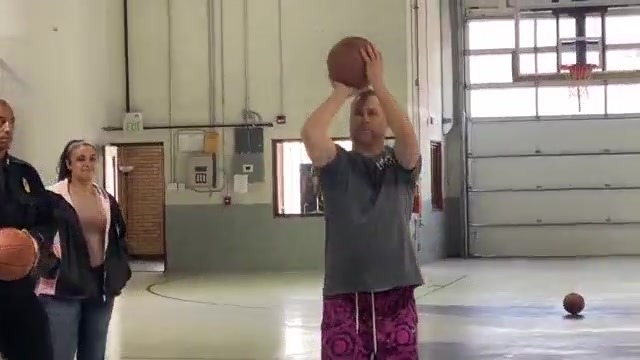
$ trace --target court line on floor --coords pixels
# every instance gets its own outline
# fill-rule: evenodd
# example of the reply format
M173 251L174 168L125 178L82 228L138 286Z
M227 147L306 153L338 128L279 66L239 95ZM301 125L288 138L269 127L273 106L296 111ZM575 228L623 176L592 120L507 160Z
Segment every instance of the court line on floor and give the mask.
M259 306L253 306L237 304L213 302L209 301L204 301L185 299L167 295L154 289L158 286L165 285L174 281L168 280L164 280L159 282L151 284L146 287L146 291L152 295L166 299L187 303L204 305L226 307L231 307L256 310L268 310L273 307ZM447 288L468 277L468 275L464 275L448 283L442 285L432 284L427 287L428 291L423 294L417 295L416 299L423 298L436 292Z
M145 356L147 357L120 357L120 359L125 360L255 360L252 358L226 358L198 357L151 357Z
M216 358L210 357L195 357L197 358L191 357L150 357L119 357L119 359L126 360L254 360L257 358L230 358L226 357L222 358L214 357ZM270 358L273 360L284 360L291 359L291 357L280 357L276 358ZM306 356L305 354L300 356ZM299 357L294 358L298 359Z
M221 357L182 357L146 356L121 356L117 358L124 360L254 360L257 358ZM292 354L282 357L273 357L267 359L274 360L289 360L305 358L315 353L315 351L307 351L302 353ZM109 360L108 358L105 360Z
M120 359L125 360L255 360L251 358L225 358L195 357L197 358L191 357L151 357L145 356L147 357L120 357Z
M469 277L467 276L469 275L463 275L448 283L441 285L437 285L431 286L427 289L431 289L423 294L416 296L416 299L420 299L439 291L447 288Z
M153 289L157 286L169 283L170 281L162 281L157 283L154 283L146 287L146 291L151 294L165 299L188 303L204 305L216 306L225 307L232 307L248 309L261 310L267 310L271 308L267 307L251 306L236 304L222 303L202 301L194 300L184 299L163 294Z

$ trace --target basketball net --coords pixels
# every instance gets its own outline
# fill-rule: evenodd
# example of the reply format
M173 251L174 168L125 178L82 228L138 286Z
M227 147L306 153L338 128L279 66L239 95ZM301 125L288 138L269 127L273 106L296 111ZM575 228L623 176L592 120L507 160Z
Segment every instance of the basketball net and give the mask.
M578 103L578 109L581 113L581 104L582 98L588 97L588 91L587 82L591 77L593 70L597 68L597 66L592 64L574 64L570 65L563 65L560 70L566 70L566 78L572 82L570 89L570 97L577 97Z

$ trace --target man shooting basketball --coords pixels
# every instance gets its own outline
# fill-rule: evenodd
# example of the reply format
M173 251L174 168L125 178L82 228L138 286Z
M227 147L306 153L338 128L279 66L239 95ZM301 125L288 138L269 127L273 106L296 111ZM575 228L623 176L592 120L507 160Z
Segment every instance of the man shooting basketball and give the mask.
M46 204L47 195L39 174L30 164L8 154L13 139L15 120L13 111L9 103L0 99L0 228L10 227L26 230L38 245L41 263L45 273L52 270L46 264L53 264L48 261L50 253L45 249L50 249L51 239L50 233L52 229L53 215ZM0 353L8 360L52 360L52 349L47 316L34 292L35 281L30 276L16 281L0 281Z
M389 358L418 359L417 340L417 328L418 318L415 305L414 288L424 283L410 238L410 220L413 198L420 167L419 145L411 122L389 92L383 80L383 60L380 52L371 45L361 52L367 66L367 77L373 89L362 92L334 82L334 91L311 115L303 127L301 134L309 156L319 173L325 204L326 235L322 333L322 360L347 359ZM347 151L333 142L328 133L331 122L345 102L352 96L350 126L353 151ZM396 138L394 148L385 146L384 139L389 127Z

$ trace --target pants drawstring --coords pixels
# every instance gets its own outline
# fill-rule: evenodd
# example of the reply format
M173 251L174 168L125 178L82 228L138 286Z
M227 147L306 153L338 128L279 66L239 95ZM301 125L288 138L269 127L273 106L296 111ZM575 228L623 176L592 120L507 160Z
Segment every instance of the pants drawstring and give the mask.
M371 294L371 298L372 314L373 346L374 347L371 359L375 359L375 356L377 352L377 333L376 322L375 301L375 295L372 291Z
M355 293L355 314L356 330L356 334L360 333L359 332L359 308L358 293Z
M377 328L376 323L375 300L375 293L371 291L370 295L372 311L372 322L373 344L373 352L371 355L371 359L375 359L375 356L377 352ZM359 327L360 323L359 314L359 300L358 293L355 293L355 322L356 334L359 334Z

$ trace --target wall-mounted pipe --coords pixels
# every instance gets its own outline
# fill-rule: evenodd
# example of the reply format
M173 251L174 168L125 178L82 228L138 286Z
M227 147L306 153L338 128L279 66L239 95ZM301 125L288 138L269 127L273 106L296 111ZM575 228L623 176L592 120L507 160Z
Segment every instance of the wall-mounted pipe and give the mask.
M245 112L250 112L250 102L251 104L250 95L249 68L250 64L249 53L249 12L248 8L249 8L248 0L244 0L243 5L243 40L244 52L243 56L244 60L244 77L245 99L244 108Z
M250 28L249 24L250 20L249 11L249 4L248 0L244 0L243 11L243 23L244 27L243 32L244 54L244 77L245 99L245 104L242 113L242 117L244 121L254 123L263 121L261 114L251 109L250 73L250 57L249 34Z
M284 49L283 26L283 0L278 0L278 38L279 60L279 101L280 99L279 108L279 115L283 116L285 111L284 96Z
M215 24L214 17L216 13L212 0L207 0L206 11L207 9L207 38L208 74L209 82L208 86L209 112L209 123L214 124L216 121L216 107L217 95L216 82L217 78L216 73L216 53Z
M265 127L272 127L275 125L272 123L245 123L227 124L221 123L223 124L212 124L190 125L172 125L150 126L144 126L144 130L167 130L190 129L200 129L223 128L228 128ZM103 127L102 130L107 132L118 131L123 131L123 126L109 126L107 127Z
M123 12L124 10L123 19L124 43L124 62L125 70L124 68L125 78L125 112L131 112L130 85L130 75L129 52L129 33L128 10L128 0L123 0Z
M167 52L168 62L167 66L168 80L168 85L167 89L168 93L168 122L170 131L169 132L170 137L169 142L169 148L171 156L170 165L170 182L175 183L177 178L176 169L176 158L175 133L172 131L173 127L173 78L172 73L173 69L172 46L172 11L171 0L166 0L167 22Z
M216 103L217 99L217 88L216 49L217 44L215 27L217 23L215 16L217 13L214 6L214 0L207 0L207 31L208 66L209 84L208 88L209 96L209 124L216 125L217 109ZM221 180L219 185L205 191L194 189L190 190L197 192L206 192L210 193L222 192L226 188L227 182L227 178L225 172L226 167L225 160L225 139L226 131L222 130L219 134L219 156L216 156L215 164L216 172ZM218 162L220 165L218 168ZM224 118L222 122L224 123Z

